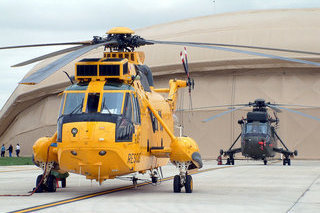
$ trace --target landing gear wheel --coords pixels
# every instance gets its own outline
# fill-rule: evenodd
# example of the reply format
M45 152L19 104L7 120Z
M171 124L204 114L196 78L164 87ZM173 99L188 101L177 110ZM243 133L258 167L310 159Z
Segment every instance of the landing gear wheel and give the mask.
M284 159L283 160L283 165L286 165L286 163L289 167L291 165L291 161L290 158L286 158Z
M173 188L175 193L180 193L181 191L181 177L179 175L175 175L174 177Z
M66 178L62 178L61 180L61 184L62 188L65 188L66 186Z
M192 176L190 175L186 175L185 190L186 193L192 193L193 189L193 183Z
M153 184L156 184L158 181L158 177L153 176L152 178L151 176L151 180Z
M264 165L267 165L267 160L264 160Z
M47 191L50 192L56 192L57 183L56 182L56 177L52 175L49 175L48 179L47 180Z
M230 161L231 165L232 165L236 164L234 162L234 160L233 157Z
M39 188L38 186L37 190L34 192L39 193L43 192L44 188L43 182L40 186L39 183L40 185L40 183L42 179L43 175L39 175L36 180L36 188L39 184Z
M230 165L230 159L228 157L227 160L226 165Z

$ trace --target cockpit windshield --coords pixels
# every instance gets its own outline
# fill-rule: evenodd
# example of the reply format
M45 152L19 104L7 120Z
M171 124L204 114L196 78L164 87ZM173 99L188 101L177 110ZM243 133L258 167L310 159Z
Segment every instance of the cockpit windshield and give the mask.
M110 93L104 93L101 107L101 113L108 114L115 114L120 115L121 113L122 108L123 100L124 93L117 92L115 92Z
M82 112L83 103L84 101L85 93L67 93L64 109L64 110L63 114L67 115L68 114L78 114Z
M267 134L268 128L267 124L265 123L247 123L246 126L246 133L258 133Z

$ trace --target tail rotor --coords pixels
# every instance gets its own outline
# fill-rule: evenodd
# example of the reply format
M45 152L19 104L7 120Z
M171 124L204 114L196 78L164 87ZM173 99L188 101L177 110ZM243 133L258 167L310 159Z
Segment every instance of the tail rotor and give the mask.
M194 79L191 78L190 75L188 63L187 52L186 47L184 47L184 55L181 50L180 55L185 72L187 76L187 82L189 97L189 108L191 112L193 108L192 103L192 99L191 92L194 88Z

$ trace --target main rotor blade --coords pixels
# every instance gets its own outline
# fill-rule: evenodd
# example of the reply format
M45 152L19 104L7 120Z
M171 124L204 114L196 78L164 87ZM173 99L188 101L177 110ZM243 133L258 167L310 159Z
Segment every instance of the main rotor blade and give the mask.
M0 51L2 49L8 49L23 48L34 47L51 46L68 45L89 45L93 42L89 41L84 41L80 42L72 42L56 43L40 44L25 45L11 46L4 47L0 47Z
M291 104L272 104L270 105L281 106L288 106L301 107L316 108L320 108L320 106L313 106L305 105Z
M228 107L243 106L250 106L247 104L236 104L232 105L222 105L208 106L193 108L193 111L201 109L209 109L213 108ZM177 109L179 110L175 110L178 111L191 111L188 109Z
M68 48L61 50L49 53L49 54L42 55L42 56L31 59L14 65L10 67L18 67L27 65L33 63L49 58L62 54L73 51L83 48L85 46L76 46L74 47Z
M257 52L242 50L230 48L214 46L204 45L197 44L195 43L181 42L167 41L163 41L147 40L147 42L152 42L156 44L160 44L179 45L196 47L213 49L231 52L240 53L251 55L276 59L287 61L300 63L318 66L320 66L320 63L314 62L298 59L289 58L275 55L261 53Z
M315 117L301 112L299 111L294 110L287 108L279 106L280 109L283 109L293 113L295 113L305 117L313 119L320 122L320 118Z
M212 43L194 42L185 42L169 41L165 41L147 40L150 42L157 43L162 42L160 43L165 43L170 44L168 43L174 44L185 45L190 44L194 45L217 46L228 47L245 48L252 49L267 50L271 51L288 52L297 53L315 55L320 55L320 52L314 52L297 50L289 49L276 48L266 47L257 46L241 45L226 44L220 43Z
M204 120L201 121L203 122L207 122L211 120L222 116L228 113L238 110L242 109L248 106L244 106L242 107L241 107L229 110L216 115Z
M279 113L283 112L279 109L279 107L274 105L268 104L267 105L268 107L277 112Z
M115 41L108 41L110 42L106 42L98 44L87 46L83 46L82 48L68 54L60 58L46 66L40 69L26 78L19 82L21 84L26 84L33 85L39 83L61 68L77 58L93 49L97 48L104 45L111 44L115 43Z

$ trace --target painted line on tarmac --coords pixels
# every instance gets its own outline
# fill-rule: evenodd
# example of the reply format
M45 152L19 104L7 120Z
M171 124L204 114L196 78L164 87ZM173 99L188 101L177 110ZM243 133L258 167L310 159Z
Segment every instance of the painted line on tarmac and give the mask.
M19 210L17 210L9 212L10 213L25 213L37 211L44 209L66 204L92 198L99 196L113 193L118 192L129 189L135 188L135 186L133 185L128 185L130 186L126 186L108 190L103 191L85 195L80 196L63 200L45 204L40 205L27 208ZM211 168L195 171L191 171L190 174L193 175L220 169L229 168L239 167L241 165L238 165L234 166L223 166L219 167ZM150 181L142 183L136 185L136 187L141 187L143 186L153 184L151 183L153 182ZM166 178L161 179L161 182L163 182L171 180L175 177L171 176Z
M12 172L27 171L42 170L39 168L34 168L30 169L23 169L9 170L4 170L0 171L0 173Z

